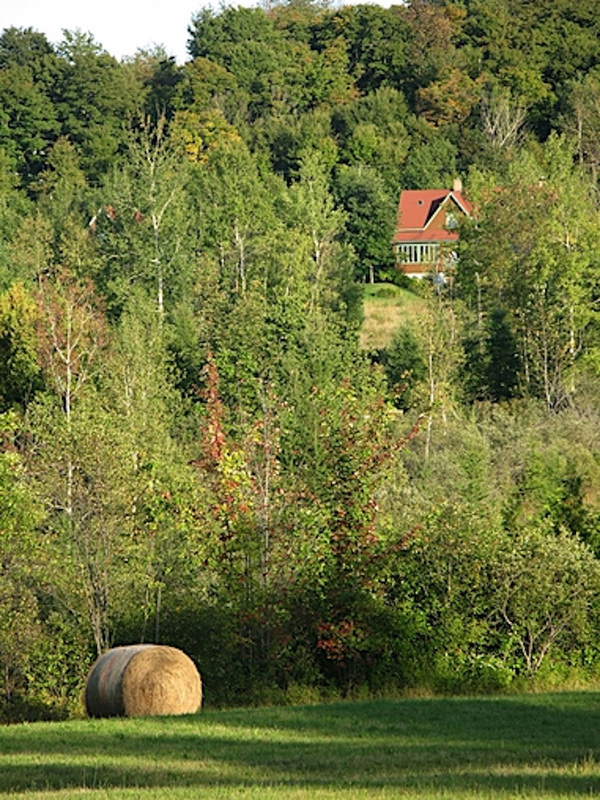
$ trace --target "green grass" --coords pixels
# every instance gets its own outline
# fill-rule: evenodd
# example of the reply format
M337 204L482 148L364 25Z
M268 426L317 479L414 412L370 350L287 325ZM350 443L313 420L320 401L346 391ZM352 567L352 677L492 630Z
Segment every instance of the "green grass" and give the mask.
M371 350L380 349L388 346L399 326L415 319L422 310L425 304L423 299L409 290L398 287L392 284L379 283L374 285L366 284L364 288L364 308L365 318L361 332L361 345L364 349Z
M55 798L260 798L408 798L457 800L461 798L576 798L600 796L600 693L582 692L491 698L415 699L205 712L193 717L140 719L88 720L10 726L0 729L0 797Z

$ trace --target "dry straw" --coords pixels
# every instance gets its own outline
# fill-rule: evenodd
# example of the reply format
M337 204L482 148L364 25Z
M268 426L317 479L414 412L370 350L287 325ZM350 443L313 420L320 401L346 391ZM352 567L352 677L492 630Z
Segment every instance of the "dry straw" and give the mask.
M85 693L85 702L88 715L93 717L128 716L176 715L194 713L199 710L202 702L202 687L200 675L191 659L180 650L169 646L139 644L111 649L98 659L88 675Z

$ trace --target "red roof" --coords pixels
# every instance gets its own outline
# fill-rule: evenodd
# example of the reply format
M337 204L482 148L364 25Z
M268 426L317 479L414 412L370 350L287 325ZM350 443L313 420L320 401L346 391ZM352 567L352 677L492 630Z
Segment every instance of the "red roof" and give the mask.
M464 196L461 191L441 189L431 189L429 190L406 190L401 193L398 211L398 220L396 232L393 241L400 242L455 241L458 237L458 232L444 228L445 217L438 217L438 213L442 207L454 204L461 213L470 216L473 209L472 205Z

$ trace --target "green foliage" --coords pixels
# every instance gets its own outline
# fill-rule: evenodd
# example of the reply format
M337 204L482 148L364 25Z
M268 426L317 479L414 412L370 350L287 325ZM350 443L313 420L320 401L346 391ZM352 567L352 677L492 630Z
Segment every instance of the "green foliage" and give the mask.
M489 359L496 358L494 338L485 339L481 332L482 320L490 315L490 335L494 319L502 320L506 344L516 343L513 353L504 351L502 358L509 370L503 381L514 387L516 380L510 374L518 366L521 391L543 397L551 409L569 402L581 374L578 363L579 355L587 349L586 343L595 324L591 276L596 268L598 255L596 210L593 204L581 203L582 192L590 191L579 172L573 168L569 143L552 137L541 151L525 153L512 167L505 186L494 191L483 205L477 221L471 228L466 227L461 242L461 257L458 272L459 285L470 302L479 326L479 348L489 350Z
M124 141L124 122L135 110L134 100L125 79L125 73L116 60L107 53L89 36L78 31L74 32L65 31L65 37L57 51L61 59L61 68L54 89L54 102L63 135L68 136L71 142L78 147L86 175L96 182L108 170L122 148Z
M473 325L473 329L467 332L464 339L465 359L463 374L463 390L468 400L489 400L496 402L510 400L519 394L519 385L520 361L517 342L511 319L504 309L494 308L484 320Z
M403 185L402 169L410 144L410 137L407 127L409 112L404 95L397 89L386 86L356 99L353 103L347 103L336 108L332 116L331 125L341 143L341 160L350 164L376 167L386 182L389 191L396 195L399 185Z
M156 313L164 317L185 296L194 278L192 255L197 244L198 232L190 215L186 194L187 171L181 148L167 136L166 121L163 116L155 125L150 118L143 121L139 130L130 129L127 142L128 164L112 174L103 192L103 202L93 219L92 231L97 235L98 258L95 279L101 290L108 298L110 315L118 318L131 293L142 291L154 299Z
M0 69L0 105L2 109L0 119L0 146L15 163L18 172L25 185L33 184L44 163L43 154L58 132L59 124L56 111L50 99L34 78L30 67L15 64Z
M305 107L311 102L306 96L304 85L306 80L304 68L308 64L307 75L313 77L312 87L318 74L320 80L328 81L318 69L312 70L310 62L314 57L306 44L287 37L275 24L273 18L259 8L225 7L218 14L207 8L199 12L192 22L188 47L193 58L207 58L219 64L235 75L239 87L249 94L250 102L249 111L255 117L267 111L279 112Z
M389 243L393 236L397 204L395 198L390 196L380 175L368 167L341 167L335 182L335 192L342 207L349 217L346 225L347 239L355 252L360 271L356 278L373 282L376 274L392 265L393 253Z
M16 284L0 297L0 384L2 388L2 402L3 410L13 407L19 407L24 410L37 391L43 388L43 381L37 357L38 339L36 329L38 322L38 315L34 299L21 284Z
M19 227L23 224L23 220L30 208L27 200L19 188L19 181L15 173L14 163L5 150L0 148L0 285L4 288L8 288L16 272L14 266L11 262L11 241L16 238Z
M188 64L180 68L160 47L119 63L86 34L68 32L56 49L34 30L7 29L0 36L0 408L9 412L0 455L0 666L1 690L28 715L72 712L92 656L115 642L152 639L181 645L201 661L215 702L228 703L420 685L447 691L496 691L535 675L592 674L598 665L597 557L600 545L598 378L600 367L597 274L600 252L597 193L598 15L593 0L416 2L387 9L295 1L267 7L203 9L191 21ZM460 227L459 261L438 283L419 282L393 304L383 296L406 278L392 265L391 241L399 189L450 187L460 172L476 210ZM363 298L368 298L369 326L362 329Z
M380 359L385 371L391 393L395 400L395 405L404 410L411 408L414 402L415 387L426 378L427 368L418 339L409 326L403 326L396 332L389 347L381 352Z
M403 184L406 188L415 189L423 189L435 186L451 186L454 178L458 172L456 162L457 148L451 141L439 134L433 135L427 131L425 136L414 137L412 146L406 158L402 179Z
M539 670L551 647L579 646L591 636L591 611L597 599L600 588L600 574L597 561L588 547L576 537L563 530L554 533L543 528L521 530L502 555L493 580L497 594L497 612L500 626L507 632L507 644L516 654L517 663L526 674L533 675Z
M0 562L2 566L0 580L0 692L3 702L11 702L27 694L27 678L31 661L41 637L41 631L38 601L36 595L41 550L40 543L36 541L35 530L42 518L42 511L28 487L23 462L15 452L2 452L0 458ZM16 420L10 415L2 415L3 436L8 435Z
M313 34L317 48L322 48L332 42L343 42L348 54L348 71L353 77L360 92L366 94L374 91L383 86L397 85L403 78L406 68L409 31L406 22L396 9L385 9L365 4L346 6L333 13L326 14L313 27Z

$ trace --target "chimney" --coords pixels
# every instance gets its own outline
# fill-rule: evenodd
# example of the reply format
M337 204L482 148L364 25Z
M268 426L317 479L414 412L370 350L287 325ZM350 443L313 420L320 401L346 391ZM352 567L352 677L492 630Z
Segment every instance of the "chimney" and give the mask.
M462 183L461 179L458 177L454 179L453 186L453 192L460 193L462 192Z

